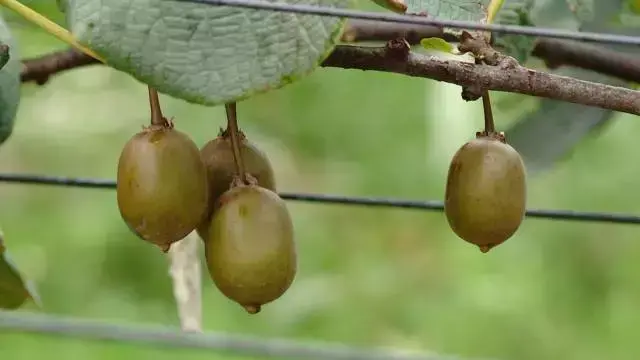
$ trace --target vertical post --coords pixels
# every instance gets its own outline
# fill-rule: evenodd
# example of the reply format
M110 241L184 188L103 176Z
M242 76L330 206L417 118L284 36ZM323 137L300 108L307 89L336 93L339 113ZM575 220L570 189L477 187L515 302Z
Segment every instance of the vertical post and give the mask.
M172 279L174 296L180 321L182 331L202 333L202 302L201 279L201 266L198 254L200 239L196 232L193 231L183 239L173 244L168 253L169 263L169 273Z

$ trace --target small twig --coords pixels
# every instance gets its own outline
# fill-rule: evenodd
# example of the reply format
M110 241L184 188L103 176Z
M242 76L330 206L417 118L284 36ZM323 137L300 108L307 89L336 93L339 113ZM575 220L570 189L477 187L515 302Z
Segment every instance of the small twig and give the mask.
M225 107L227 119L227 130L229 131L229 135L233 154L236 171L240 181L245 184L247 184L248 180L246 176L243 161L241 154L240 147L240 133L237 122L236 102L231 103L225 104Z
M23 68L21 72L21 83L34 82L39 85L43 85L49 80L50 76L56 75L76 68L84 67L90 65L99 65L99 61L75 49L67 49L69 50L56 51L40 57L23 60Z
M372 41L384 42L399 38L403 38L411 45L419 44L421 39L434 37L446 39L446 41L457 42L457 37L451 34L443 32L442 28L431 26L422 26L410 24L397 24L377 21L352 19L347 22L340 41L348 43L352 43Z

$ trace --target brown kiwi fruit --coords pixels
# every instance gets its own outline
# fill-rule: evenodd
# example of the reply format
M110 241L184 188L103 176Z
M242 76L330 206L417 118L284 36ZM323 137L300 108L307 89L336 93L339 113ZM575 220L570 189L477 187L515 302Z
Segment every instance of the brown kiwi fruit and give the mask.
M200 151L201 158L205 165L207 171L209 199L205 219L197 228L197 232L202 239L206 239L208 226L216 204L222 194L229 190L235 175L236 169L231 144L230 135L226 131L221 133L218 137L206 143ZM273 169L266 155L246 138L241 132L239 145L245 172L250 175L257 181L257 185L275 192L276 190L276 183Z
M284 201L275 193L267 189L254 185L240 185L225 192L219 200L219 206L214 213L209 225L208 236L205 241L205 255L209 273L216 286L225 296L239 304L250 314L258 313L263 305L276 300L285 293L292 283L297 271L297 263L292 221Z
M526 173L524 164L518 152L506 142L502 133L488 134L478 133L476 138L463 145L454 156L449 169L445 197L445 213L451 228L460 238L479 247L482 252L486 252L510 238L518 229L524 217L526 206Z
M117 175L117 196L118 206L122 217L132 231L141 238L158 246L164 251L168 251L171 244L183 238L196 228L205 216L208 201L206 171L195 143L185 134L170 127L151 125L135 135L125 144L119 159Z

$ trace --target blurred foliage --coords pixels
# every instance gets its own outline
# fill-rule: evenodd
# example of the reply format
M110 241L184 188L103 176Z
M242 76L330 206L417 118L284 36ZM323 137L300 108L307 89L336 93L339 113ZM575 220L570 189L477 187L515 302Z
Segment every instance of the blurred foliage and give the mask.
M28 281L24 279L22 275L11 258L4 244L4 237L0 231L0 308L12 310L19 308L24 305L27 300L33 299L36 304L40 305L38 296L33 286Z
M529 170L529 175L533 176L554 166L575 148L586 137L596 132L614 118L615 112L598 108L548 99L539 99L536 111L521 114L520 119L506 131L510 142L521 154ZM551 2L547 0L537 0L530 4L536 5L534 13L542 14L551 9L562 12L562 6L567 7L578 22L565 22L565 18L574 19L570 16L558 17L550 21L547 16L537 17L549 22L544 26L584 31L597 31L592 28L604 27L602 32L610 32L609 28L618 14L620 14L624 6L624 0L593 1L589 0L569 0L565 2ZM630 87L631 83L590 71L568 67L547 71L588 81L604 83L613 86ZM516 49L527 50L526 39L514 42ZM602 47L617 48L606 44L598 44ZM626 46L626 51L638 49ZM507 46L509 53L517 52ZM525 57L519 55L518 59L522 61ZM636 34L638 29L633 29ZM498 47L502 44L497 42Z
M568 360L635 359L640 349L635 328L640 320L640 299L638 227L527 219L514 237L486 255L454 236L441 213L290 203L299 249L300 273L288 293L253 317L223 297L207 279L203 282L205 329L274 337L335 341L358 345L393 346L469 356L524 360L559 359ZM240 103L238 107L242 130L271 157L281 190L442 200L449 162L454 152L482 126L481 104L461 102L459 87L427 80L373 72L321 69L303 81ZM0 184L0 223L13 259L38 286L45 313L132 322L178 325L165 256L130 233L119 215L113 191ZM124 143L149 120L146 87L122 73L100 66L71 71L52 79L46 86L25 85L13 136L0 148L0 171L88 177L115 178L117 158ZM609 125L577 145L571 156L548 172L529 180L529 206L583 210L639 212L640 193L635 192L640 167L628 162L640 124L632 115L616 114ZM232 359L229 355L0 332L0 358L15 360L45 357L108 359ZM223 109L200 107L162 96L164 111L200 145L215 136L224 119ZM34 56L67 46L15 18L10 22L20 42L22 57ZM535 99L497 93L495 115L498 127L504 129L536 105ZM54 16L55 2L33 1L27 3Z

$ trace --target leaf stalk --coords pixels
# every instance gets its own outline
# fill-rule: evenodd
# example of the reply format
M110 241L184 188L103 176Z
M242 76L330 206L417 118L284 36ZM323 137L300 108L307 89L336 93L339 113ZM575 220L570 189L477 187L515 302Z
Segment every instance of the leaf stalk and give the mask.
M15 12L30 22L40 27L48 33L54 36L60 40L77 49L103 63L107 62L92 50L80 44L76 38L66 29L57 24L30 8L26 6L17 0L0 0L0 5L1 5Z

